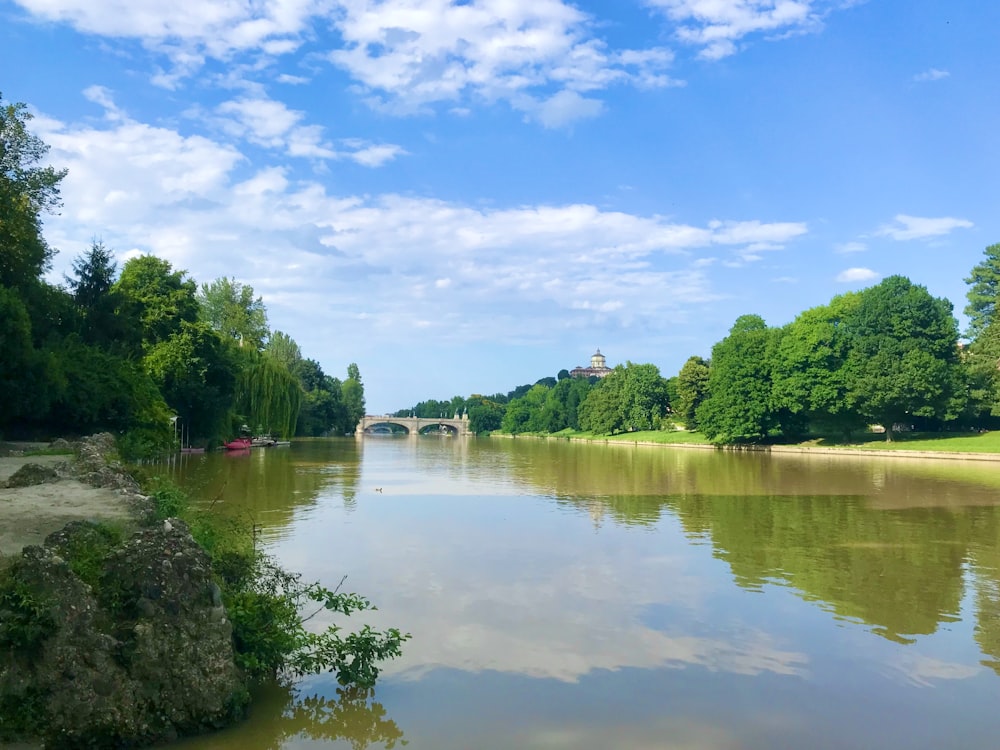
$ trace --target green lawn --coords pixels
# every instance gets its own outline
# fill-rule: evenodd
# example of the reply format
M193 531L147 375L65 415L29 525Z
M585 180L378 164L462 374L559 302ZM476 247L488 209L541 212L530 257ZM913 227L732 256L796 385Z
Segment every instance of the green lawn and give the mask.
M873 450L901 450L955 452L1000 453L1000 431L980 433L961 433L955 432L933 433L909 433L897 434L893 442L886 442L884 434L870 433L854 436L850 442L828 437L815 437L800 442L776 443L776 445ZM596 435L586 432L568 429L552 434L531 434L527 436L618 442L637 442L671 444L710 444L701 433L682 431L645 431L624 433L612 436Z
M605 435L595 435L589 432L573 430L568 428L555 433L522 433L518 436L529 436L617 442L650 442L668 444L709 444L705 437L698 432L675 431L642 431L623 433L611 436Z
M1000 431L996 432L970 433L951 432L935 433L909 433L897 434L892 442L887 442L883 434L874 434L866 435L848 444L838 441L829 440L811 441L802 445L817 445L875 450L905 450L953 452L1000 453Z

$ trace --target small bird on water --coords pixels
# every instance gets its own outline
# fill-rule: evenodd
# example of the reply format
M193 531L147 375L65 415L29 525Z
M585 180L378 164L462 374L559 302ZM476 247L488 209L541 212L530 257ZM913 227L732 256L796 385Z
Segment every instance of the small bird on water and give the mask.
M381 487L377 487L376 489L375 487L375 492L380 493L382 493L382 489Z

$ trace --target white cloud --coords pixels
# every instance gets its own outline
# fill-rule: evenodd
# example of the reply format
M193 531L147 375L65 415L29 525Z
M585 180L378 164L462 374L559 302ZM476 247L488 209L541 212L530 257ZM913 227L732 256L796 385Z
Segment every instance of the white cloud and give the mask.
M323 128L317 125L301 125L305 113L288 109L283 103L263 96L248 97L223 102L217 107L212 118L225 132L256 144L283 151L290 156L315 159L350 160L367 167L378 167L406 153L402 147L394 144L372 144L361 139L342 139L335 145L324 139Z
M913 81L918 82L929 82L941 80L950 77L950 72L933 68L913 76Z
M555 94L550 98L531 107L536 113L536 117L541 124L548 128L558 128L580 119L596 117L602 113L604 106L601 101L584 97L574 91L563 90Z
M328 59L349 72L369 94L371 103L395 111L412 112L438 102L455 102L471 96L486 102L504 100L550 127L567 123L572 117L593 117L599 110L599 102L582 94L620 83L659 87L676 83L664 72L672 61L672 54L664 48L610 51L605 43L589 34L590 16L561 0L524 0L486 1L454 4L445 0L356 0L345 3L336 21L344 46L330 51Z
M579 117L593 117L601 111L601 102L584 94L627 83L644 88L683 85L666 74L674 56L666 48L612 49L593 34L593 18L564 0L472 0L460 3L449 0L261 0L252 3L209 0L187 6L179 13L174 5L150 0L14 0L37 18L69 24L81 32L113 38L138 39L150 50L165 57L170 64L151 75L152 83L173 90L212 58L231 64L237 55L252 55L260 64L295 51L319 29L332 28L340 39L324 53L328 60L347 71L373 106L398 113L414 112L438 103L463 104L468 98L487 103L503 100L549 127L561 126ZM305 78L282 73L277 81L297 85Z
M260 98L233 100L219 105L217 112L228 117L226 121L239 136L248 136L254 141L263 145L280 146L284 144L285 136L303 118L303 113L289 110L284 104L273 100Z
M846 269L836 276L836 281L843 283L853 283L870 281L880 277L879 273L870 269L862 267L855 267Z
M947 234L956 229L974 227L973 222L963 219L950 217L932 218L924 218L900 214L894 217L894 223L883 225L873 233L877 236L886 236L898 241L928 238Z
M308 83L310 79L302 76L297 76L289 74L279 74L275 79L277 82L289 85L302 85Z
M41 117L35 121L40 136L52 146L51 160L70 169L63 186L64 212L46 223L50 242L62 250L53 273L60 274L96 233L110 246L155 253L202 281L235 273L264 297L276 327L285 330L343 327L363 342L377 334L391 340L411 335L421 292L447 280L447 294L435 296L435 312L427 327L431 335L457 340L508 339L524 336L523 322L512 315L498 315L499 308L529 311L540 327L584 326L595 320L614 320L618 325L661 324L718 298L707 275L712 266L697 255L723 247L735 250L758 242L776 246L800 237L808 228L795 222L717 221L701 227L580 204L482 208L413 195L335 196L318 182L295 180L290 170L278 165L249 171L247 159L233 146L124 118L97 126L69 126ZM278 111L273 124L239 116L246 108L233 106L232 119L256 139L287 138L297 120ZM310 320L291 320L306 310Z
M392 545L386 541L388 535L361 534L347 544L357 558L376 560L374 575L385 584L380 595L392 601L392 619L381 610L366 617L375 628L387 627L387 619L404 620L414 637L402 656L386 665L386 674L399 679L415 679L438 667L474 672L486 670L573 683L594 671L639 668L683 669L693 665L728 674L806 676L810 669L809 658L762 631L733 619L715 628L704 626L705 600L712 595L714 581L691 574L676 555L620 549L613 563L599 552L583 560L565 539L548 547L549 562L542 571L525 561L541 536L528 530L515 543L501 542L487 533L465 534L457 544L435 548L420 543L426 522L411 520L393 527ZM653 626L645 616L650 606L668 604L674 616L670 625ZM595 499L589 516L597 522L608 511ZM447 491L455 492L455 483L442 482L427 491ZM315 627L323 627L330 619L321 613ZM510 556L512 561L496 568L494 561ZM458 527L452 523L444 531L454 533ZM404 492L420 491L408 485Z
M848 254L864 252L868 249L865 243L858 241L850 241L843 243L835 244L834 247L835 252L842 254Z
M919 687L931 687L940 681L951 680L963 680L972 678L984 671L980 665L966 664L941 660L933 657L906 652L885 664L886 670L890 675L903 677L908 684Z
M297 47L312 17L331 11L334 3L328 0L261 0L257 2L229 2L225 0L209 0L185 4L182 11L174 4L151 0L14 0L18 5L37 17L70 25L81 32L103 36L139 39L170 57L174 63L187 70L202 55L223 59L238 51L256 50L269 54L283 54Z
M749 35L762 34L772 37L782 37L792 33L801 33L821 28L823 19L832 9L845 6L829 0L644 0L648 5L660 11L676 24L675 34L683 42L700 47L699 57L715 60L734 54L738 49L738 42Z

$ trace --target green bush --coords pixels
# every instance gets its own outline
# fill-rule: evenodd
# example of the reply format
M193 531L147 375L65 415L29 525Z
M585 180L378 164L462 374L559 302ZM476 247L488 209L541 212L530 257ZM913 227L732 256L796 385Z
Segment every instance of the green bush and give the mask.
M188 499L184 492L175 484L167 478L160 476L153 476L144 487L153 499L155 506L156 517L160 519L175 517L183 517L188 509Z
M339 626L329 626L324 632L312 633L305 623L324 610L347 616L355 612L375 609L368 600L356 594L326 589L317 583L305 584L299 575L285 570L271 557L256 548L253 526L230 519L221 519L209 513L192 510L185 493L167 478L155 476L143 480L144 489L154 498L158 518L179 517L189 524L194 538L207 552L232 625L237 664L252 678L265 678L282 674L301 675L326 671L335 672L343 685L371 686L379 674L378 662L400 655L402 643L411 637L394 628L379 632L366 626L357 632L344 634Z
M379 632L366 625L359 631L345 634L334 624L318 634L307 630L305 623L324 609L347 616L355 612L375 609L368 600L356 594L326 589L317 583L304 584L299 575L285 571L270 556L255 551L251 560L250 575L236 581L223 594L233 626L238 665L254 678L272 677L281 674L301 675L326 671L336 673L339 683L367 687L374 684L379 674L378 662L399 656L402 644L411 637L394 628ZM312 613L303 616L304 609L310 606L316 607Z
M0 574L0 649L8 649L33 653L54 630L55 624L49 612L48 602L39 600L29 585L18 576L20 565L16 563Z
M102 573L110 552L122 541L124 535L121 527L106 523L91 523L92 533L73 536L61 551L74 573L83 581L96 590L100 588Z
M124 460L131 462L154 459L176 450L176 446L169 428L165 426L161 428L147 427L134 427L117 437L116 444L119 453Z

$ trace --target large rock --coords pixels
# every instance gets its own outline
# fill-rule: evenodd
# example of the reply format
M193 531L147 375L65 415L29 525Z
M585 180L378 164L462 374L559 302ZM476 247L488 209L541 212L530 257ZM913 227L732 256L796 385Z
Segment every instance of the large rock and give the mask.
M15 471L9 478L4 486L8 488L16 488L32 486L40 484L59 481L60 477L55 468L35 463L26 463Z
M87 523L77 523L49 537L43 547L27 547L13 567L4 589L17 594L0 597L0 706L30 706L47 745L63 748L124 747L163 741L223 726L241 715L247 699L244 682L234 663L231 629L216 584L211 580L209 560L182 522L173 520L142 530L101 557L95 567L91 552L107 539ZM31 628L26 628L25 608L34 611ZM94 587L80 577L95 581Z
M110 433L101 433L83 438L77 445L76 468L80 479L95 487L116 488L132 493L139 493L138 483L125 469L118 456L114 438Z

